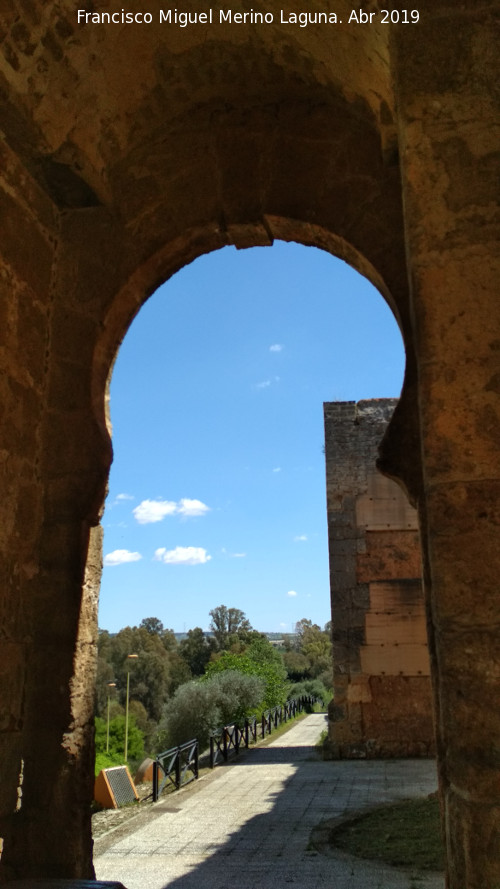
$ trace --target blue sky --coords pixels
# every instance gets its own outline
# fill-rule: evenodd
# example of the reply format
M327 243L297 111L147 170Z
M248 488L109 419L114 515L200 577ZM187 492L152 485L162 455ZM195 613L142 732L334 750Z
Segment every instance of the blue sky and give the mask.
M323 626L330 618L323 426L323 402L399 396L404 372L404 350L396 321L382 297L367 280L341 261L318 249L277 242L272 248L224 249L197 259L158 289L135 319L119 351L110 388L114 457L104 519L104 564L98 625L113 632L153 615L180 633L195 626L209 627L209 610L221 604L242 609L257 630L292 632L296 621L305 617Z

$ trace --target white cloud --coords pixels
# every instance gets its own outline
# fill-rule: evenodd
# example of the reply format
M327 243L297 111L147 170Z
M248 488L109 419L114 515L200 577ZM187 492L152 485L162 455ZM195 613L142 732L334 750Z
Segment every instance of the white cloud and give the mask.
M182 498L179 502L164 500L143 500L133 511L134 516L139 524L144 524L160 522L167 516L178 514L185 518L205 515L210 509L207 505L196 499Z
M177 510L177 505L174 501L154 500L144 500L132 511L138 523L143 524L153 523L162 521L168 515L173 515Z
M205 515L211 508L199 500L193 499L182 498L177 505L177 512L185 517L192 517Z
M272 469L273 473L280 473L282 471L281 467L276 467Z
M114 566L137 561L143 558L139 552L132 552L125 549L116 550L108 554L104 557L104 566Z
M308 540L308 539L307 535L303 534L304 535L298 535L294 537L294 541L297 542L304 542Z
M290 597L295 597L298 595L296 591L290 590L292 591L288 591L287 594Z
M272 346L271 344L269 351L274 352L280 352L283 350L284 346L281 344L273 344Z
M167 550L163 547L156 550L154 558L166 564L179 564L190 565L203 564L207 562L212 558L203 547L186 547L178 546L172 550Z
M122 501L135 500L134 496L126 493L121 493L117 495L116 500L117 501Z

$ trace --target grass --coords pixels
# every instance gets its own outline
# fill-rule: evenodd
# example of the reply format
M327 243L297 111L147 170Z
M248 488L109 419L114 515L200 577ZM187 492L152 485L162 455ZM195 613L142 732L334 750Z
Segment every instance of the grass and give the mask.
M439 805L435 796L426 799L412 800L376 808L365 814L358 816L331 829L329 837L329 844L358 857L381 861L394 866L412 867L416 870L429 870L440 871L444 870L444 856L439 817Z
M328 730L326 729L322 731L320 736L315 746L318 751L321 752L323 751L324 744L328 737Z

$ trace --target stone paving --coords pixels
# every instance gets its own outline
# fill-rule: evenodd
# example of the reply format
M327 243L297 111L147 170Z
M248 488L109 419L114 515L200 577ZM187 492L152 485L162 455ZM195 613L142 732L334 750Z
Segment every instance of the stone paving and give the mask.
M121 881L128 889L288 889L293 884L304 889L444 889L443 876L415 874L362 860L332 850L327 856L310 849L310 831L322 821L385 802L426 795L437 788L435 764L428 760L348 761L323 762L313 747L325 725L325 715L313 713L267 747L254 749L203 779L160 802L124 827L95 842L96 879Z

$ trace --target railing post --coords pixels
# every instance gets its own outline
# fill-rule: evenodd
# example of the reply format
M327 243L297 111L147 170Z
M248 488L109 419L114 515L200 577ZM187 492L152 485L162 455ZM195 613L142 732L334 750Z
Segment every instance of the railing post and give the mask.
M228 762L227 761L228 757L227 734L227 730L225 726L224 725L223 732L223 755L224 761Z
M153 763L153 777L152 775L153 780L152 782L153 786L152 791L153 789L153 802L158 802L158 787L159 781L158 783L159 771L159 765L157 759Z
M210 737L210 767L212 770L215 766L214 747L215 747L214 738L212 734Z
M249 746L249 724L248 719L245 719L245 724L244 728L245 734L245 747L248 748Z
M175 784L177 789L180 789L181 783L181 769L180 752L180 748L177 749L177 754L175 762Z
M199 770L199 757L198 742L196 739L195 743L194 752L194 766L193 773L195 776L195 778L198 778Z
M236 755L240 754L239 753L239 728L237 724L235 723L233 727L234 746Z

